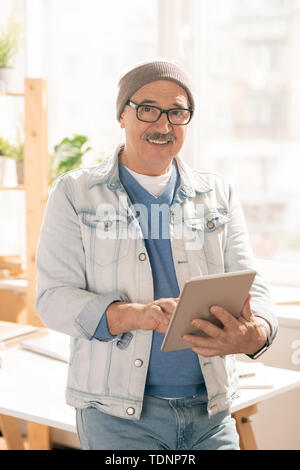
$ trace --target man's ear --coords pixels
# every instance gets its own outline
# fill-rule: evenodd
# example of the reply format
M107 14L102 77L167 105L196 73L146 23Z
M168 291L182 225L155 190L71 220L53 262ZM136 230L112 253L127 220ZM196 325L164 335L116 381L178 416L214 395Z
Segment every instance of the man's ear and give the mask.
M120 126L122 129L125 128L124 115L124 111L123 111L120 117Z

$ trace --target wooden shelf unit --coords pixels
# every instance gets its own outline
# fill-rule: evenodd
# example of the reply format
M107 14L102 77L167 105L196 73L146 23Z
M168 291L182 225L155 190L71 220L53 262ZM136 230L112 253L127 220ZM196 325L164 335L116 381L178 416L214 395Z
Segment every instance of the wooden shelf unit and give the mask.
M50 183L50 161L48 153L47 123L47 82L43 79L36 79L26 78L24 82L24 93L1 92L0 96L23 97L25 101L25 122L24 161L24 185L8 186L1 185L0 189L5 191L12 190L25 191L26 203L26 253L27 267L26 271L27 277L26 304L26 323L38 326L44 326L37 314L35 310L35 292L36 277L35 256L41 224L48 196L48 190Z
M45 326L37 314L35 308L36 284L36 274L35 257L41 225L48 197L48 191L50 184L50 161L48 153L47 88L46 80L38 78L26 78L24 82L24 93L1 92L0 96L17 97L23 97L25 106L25 122L24 161L24 185L10 186L1 186L0 190L24 190L26 202L26 270L27 284L25 297L26 301L26 323L37 326ZM28 423L28 449L50 449L50 428L36 423ZM14 430L17 426L17 421L13 418L0 414L2 432L4 436L12 430L10 434L14 435ZM10 442L7 440L8 448Z
M36 273L35 258L42 221L48 197L48 192L50 184L50 159L48 153L47 81L43 79L25 79L25 131L24 154L24 179L26 190L26 222L27 226L26 233L27 285L26 301L27 317L27 323L38 326L44 326L35 309L36 283Z

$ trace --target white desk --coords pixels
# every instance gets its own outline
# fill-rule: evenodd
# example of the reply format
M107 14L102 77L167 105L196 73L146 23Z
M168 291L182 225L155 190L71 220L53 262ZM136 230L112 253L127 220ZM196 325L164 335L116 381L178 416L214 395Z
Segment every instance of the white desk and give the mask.
M300 302L300 287L282 285L278 284L267 284L267 286L270 292L272 299L275 304L281 303L285 303Z
M17 418L76 433L75 410L66 404L64 395L67 378L68 364L24 350L20 346L0 351L3 364L0 370L0 414ZM231 411L241 417L245 409L251 408L252 412L244 415L247 416L256 412L252 406L260 402L300 386L300 372L267 367L268 372L273 378L275 386L271 389L242 389L240 398L234 401Z
M272 380L273 388L259 389L244 389L240 390L240 397L234 401L230 412L235 413L243 409L259 403L268 399L289 391L298 387L300 387L300 372L292 370L282 369L264 366L264 369Z
M291 328L299 328L300 326L300 304L298 305L275 305L275 314L278 320L279 324L279 326L285 326Z
M66 404L64 395L67 378L67 373L68 365L63 362L25 350L18 346L0 351L0 357L2 357L2 368L0 368L0 413L21 419L38 423L68 431L76 432L75 415L75 409Z

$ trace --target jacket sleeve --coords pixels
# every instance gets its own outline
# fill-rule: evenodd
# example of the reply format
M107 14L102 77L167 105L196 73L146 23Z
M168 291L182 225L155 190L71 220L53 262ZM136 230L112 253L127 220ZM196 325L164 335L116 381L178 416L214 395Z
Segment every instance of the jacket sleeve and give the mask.
M114 301L129 301L126 295L119 292L113 292L102 294L97 294L86 290L85 263L85 254L77 214L71 200L66 181L66 174L58 178L50 190L45 212L41 227L36 256L37 277L36 294L36 308L37 312L46 326L50 328L74 337L83 337L91 341L103 314L110 303ZM111 341L117 340L120 336L112 337Z
M229 214L230 220L227 225L227 236L225 244L225 248L224 259L226 272L243 270L248 269L255 269L256 271L254 258L250 243L244 215L239 199L233 187L229 186ZM254 315L263 318L269 323L271 330L271 342L275 338L278 328L278 324L270 294L268 289L259 273L257 273L250 291L251 296L251 308Z

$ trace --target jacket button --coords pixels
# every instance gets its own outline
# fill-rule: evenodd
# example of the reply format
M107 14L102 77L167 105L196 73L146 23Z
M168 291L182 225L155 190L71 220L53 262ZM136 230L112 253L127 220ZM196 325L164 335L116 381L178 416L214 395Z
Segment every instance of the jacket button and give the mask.
M137 367L141 367L143 365L143 361L140 359L136 359L134 363L135 366Z
M146 254L144 253L140 253L138 258L139 258L140 261L144 261L146 258Z
M129 407L128 409L127 407L126 413L131 416L132 415L134 415L135 411L135 409L131 407Z
M215 223L212 221L208 221L206 225L208 229L212 230L213 229L215 228Z
M112 221L107 221L104 223L105 231L109 230L109 229L112 225Z

